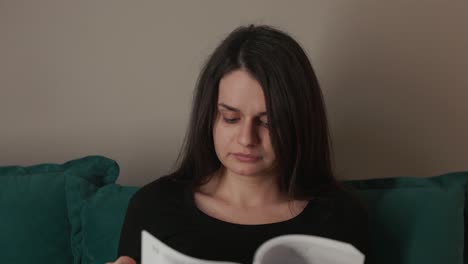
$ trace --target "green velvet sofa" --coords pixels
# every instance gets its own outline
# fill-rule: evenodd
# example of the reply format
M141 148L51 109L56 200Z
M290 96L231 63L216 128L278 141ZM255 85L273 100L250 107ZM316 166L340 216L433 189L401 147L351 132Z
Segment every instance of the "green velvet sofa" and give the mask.
M0 166L0 263L30 264L104 263L115 259L121 227L129 199L137 191L138 187L122 186L115 183L119 172L118 164L113 160L100 156L90 156L60 164L40 164L32 166ZM455 172L428 178L400 177L381 179L346 181L344 184L354 189L366 204L369 209L371 252L368 257L373 263L412 264L444 263L455 264L468 263L467 247L464 245L467 237L467 194L468 172Z

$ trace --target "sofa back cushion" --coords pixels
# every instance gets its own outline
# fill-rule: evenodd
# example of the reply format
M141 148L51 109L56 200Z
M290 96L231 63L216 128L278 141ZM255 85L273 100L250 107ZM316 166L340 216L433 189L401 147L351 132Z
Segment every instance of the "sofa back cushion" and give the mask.
M101 178L105 178L105 174L117 166L113 161L100 157L87 157L82 159L75 160L62 164L43 164L32 166L8 166L0 167L0 259L2 263L15 263L19 264L26 263L73 263L73 253L70 246L71 230L67 209L65 182L67 174L92 174L97 175Z
M137 191L138 187L125 187L115 184L109 184L97 190L95 194L87 200L83 206L81 214L82 230L82 264L99 264L109 262L114 260L118 257L117 252L121 229L124 219L128 203L132 195Z
M460 264L464 263L464 250L466 235L466 222L468 173L464 172L446 174L430 178L415 178L409 177L350 181L346 183L354 188L368 206L370 220L370 257L371 263L388 264L392 263L407 264L434 263L443 263Z

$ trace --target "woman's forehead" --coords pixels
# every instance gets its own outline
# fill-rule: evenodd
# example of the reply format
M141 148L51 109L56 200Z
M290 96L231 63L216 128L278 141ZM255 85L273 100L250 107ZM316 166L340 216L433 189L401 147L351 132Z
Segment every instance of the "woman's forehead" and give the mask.
M233 108L239 109L240 111L245 110L254 110L260 112L265 112L265 100L263 91L260 83L244 70L236 70L224 76L221 80L219 85L218 100L218 104L224 104Z

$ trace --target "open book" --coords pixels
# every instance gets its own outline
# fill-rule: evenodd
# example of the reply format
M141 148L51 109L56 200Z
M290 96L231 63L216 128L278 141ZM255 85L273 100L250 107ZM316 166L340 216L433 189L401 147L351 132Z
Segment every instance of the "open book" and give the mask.
M268 240L261 245L256 251L254 257L253 264L364 264L364 255L351 245L347 243L320 237L308 235L283 235ZM141 264L239 264L233 262L215 261L199 259L185 255L171 248L144 230L142 232L142 245Z

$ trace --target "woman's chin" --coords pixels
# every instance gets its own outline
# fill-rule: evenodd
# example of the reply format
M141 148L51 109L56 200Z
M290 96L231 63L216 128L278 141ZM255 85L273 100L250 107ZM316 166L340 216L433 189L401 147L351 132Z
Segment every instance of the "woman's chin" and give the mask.
M261 174L262 170L261 170L254 168L234 168L230 171L238 175L243 176L255 176Z

